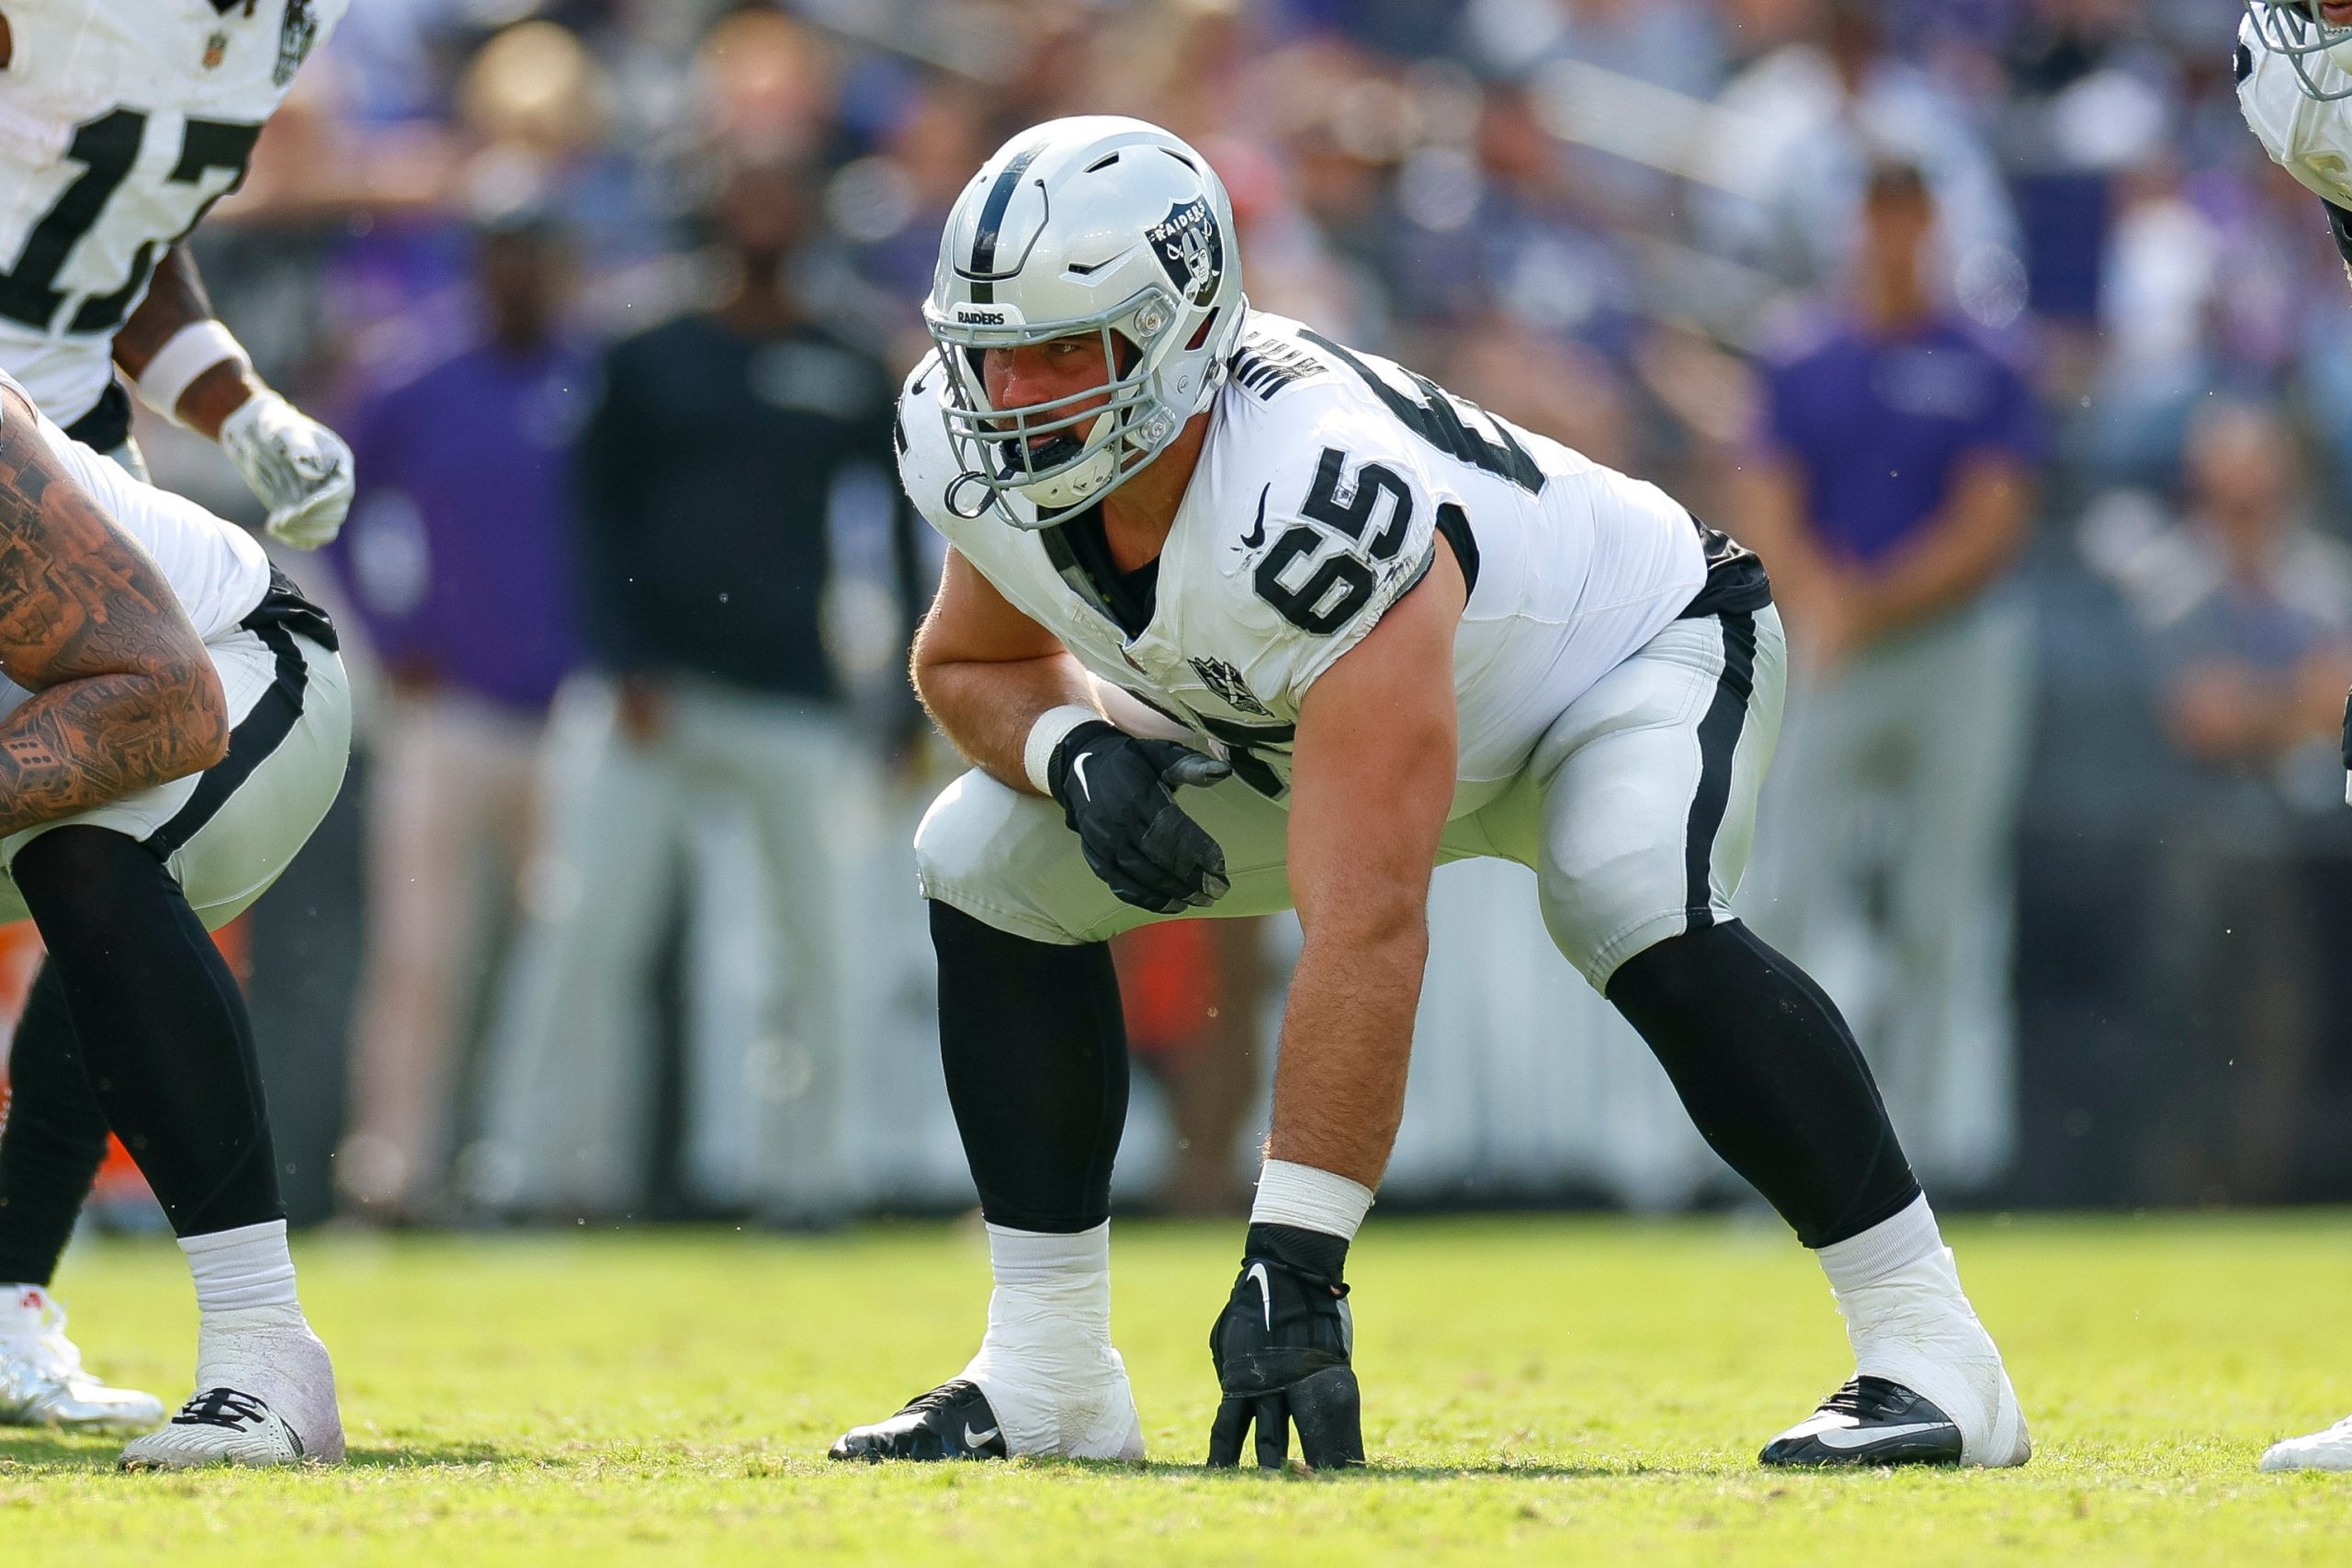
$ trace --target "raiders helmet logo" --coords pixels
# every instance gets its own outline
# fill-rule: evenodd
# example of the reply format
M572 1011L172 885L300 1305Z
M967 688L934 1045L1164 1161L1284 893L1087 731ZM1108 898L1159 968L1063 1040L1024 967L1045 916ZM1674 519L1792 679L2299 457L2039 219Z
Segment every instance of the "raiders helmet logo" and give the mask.
M1204 197L1196 197L1190 202L1175 205L1164 220L1146 231L1146 237L1181 296L1196 306L1208 304L1222 276L1224 248L1217 222Z
M1219 698L1238 711L1260 716L1272 717L1272 713L1250 689L1239 671L1228 662L1211 657L1194 657L1189 661L1202 680Z

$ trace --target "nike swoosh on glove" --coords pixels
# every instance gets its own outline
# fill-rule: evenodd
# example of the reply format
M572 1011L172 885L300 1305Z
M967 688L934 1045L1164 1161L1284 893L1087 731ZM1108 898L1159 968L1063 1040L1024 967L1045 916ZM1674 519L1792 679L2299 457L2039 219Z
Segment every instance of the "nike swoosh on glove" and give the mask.
M1222 848L1175 802L1174 788L1216 784L1232 772L1226 762L1172 740L1137 739L1101 720L1079 725L1054 748L1046 771L1051 795L1064 808L1066 824L1079 835L1088 865L1123 902L1157 913L1171 914L1213 903L1229 889Z
M1257 1462L1261 1469L1282 1469L1286 1462L1289 1429L1295 1427L1304 1462L1316 1470L1365 1464L1359 1385L1351 1367L1352 1325L1343 1286L1299 1272L1276 1258L1247 1258L1231 1296L1211 1330L1210 1349L1224 1396L1213 1422L1207 1462L1212 1467L1238 1466L1245 1436L1255 1424Z
M266 530L293 548L317 549L335 538L347 514L355 491L354 458L351 449L333 430L302 413L278 393L263 389L223 421L219 442L255 496L268 508Z

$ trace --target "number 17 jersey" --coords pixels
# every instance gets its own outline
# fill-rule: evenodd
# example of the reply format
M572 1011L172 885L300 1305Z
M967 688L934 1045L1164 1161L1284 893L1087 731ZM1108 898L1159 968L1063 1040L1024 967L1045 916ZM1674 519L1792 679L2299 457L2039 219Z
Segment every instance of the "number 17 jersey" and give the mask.
M110 380L111 337L144 297L156 262L243 178L260 129L283 100L303 59L327 38L349 0L12 0L4 9L12 50L0 77L0 363L60 424L71 424L96 404Z
M1229 754L1240 776L1277 798L1286 791L1295 728L1306 692L1430 570L1438 550L1452 550L1472 587L1453 650L1459 722L1455 816L1479 807L1521 770L1543 734L1568 705L1710 591L1710 557L1740 553L1660 491L1494 416L1388 360L1351 350L1295 321L1253 310L1210 413L1210 431L1159 560L1148 625L1132 633L1101 594L1080 518L1041 530L1016 528L992 510L964 516L981 486L961 479L941 421L944 375L929 360L910 376L899 412L902 479L912 502L1010 603L1055 636L1096 678L1125 689Z

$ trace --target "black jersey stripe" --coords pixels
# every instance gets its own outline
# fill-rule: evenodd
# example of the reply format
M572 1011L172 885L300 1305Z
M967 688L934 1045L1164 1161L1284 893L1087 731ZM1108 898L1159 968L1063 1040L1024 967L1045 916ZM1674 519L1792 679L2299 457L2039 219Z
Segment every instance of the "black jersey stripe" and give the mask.
M1754 615L1738 610L1721 613L1724 665L1710 705L1697 730L1702 766L1689 815L1686 840L1686 931L1697 931L1713 925L1712 858L1718 832L1727 811L1736 755L1753 694L1757 634Z
M967 276L972 286L972 301L978 304L994 303L994 268L1002 221L1023 175L1044 147L1042 142L1016 153L997 178L980 212Z

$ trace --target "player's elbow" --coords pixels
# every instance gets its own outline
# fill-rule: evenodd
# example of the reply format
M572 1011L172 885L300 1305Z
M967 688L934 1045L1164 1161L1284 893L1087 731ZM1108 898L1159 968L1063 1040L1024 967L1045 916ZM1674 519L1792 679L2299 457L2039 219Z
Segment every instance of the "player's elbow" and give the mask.
M926 656L925 641L918 637L910 657L910 677L917 698L926 713L944 726L956 708L955 694L959 687L958 678L966 671L954 661Z
M163 705L175 716L170 728L175 739L169 750L176 776L206 771L225 760L231 746L232 727L223 686L209 659L199 652L195 658L174 660L156 672Z

